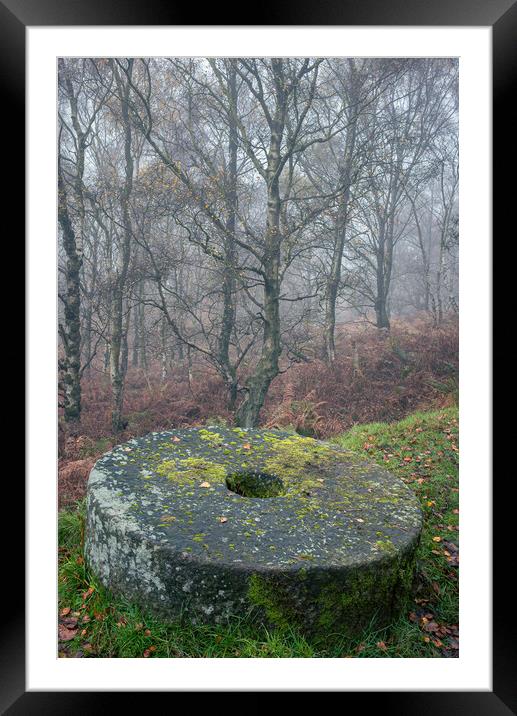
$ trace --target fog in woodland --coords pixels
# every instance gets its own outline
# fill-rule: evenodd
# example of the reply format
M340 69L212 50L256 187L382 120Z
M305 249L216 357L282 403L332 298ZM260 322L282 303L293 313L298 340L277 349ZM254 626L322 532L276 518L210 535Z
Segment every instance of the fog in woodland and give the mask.
M394 320L425 314L436 328L458 312L458 63L456 59L348 58L67 58L59 60L58 141L59 384L62 419L71 430L81 423L82 381L99 372L108 377L111 429L116 435L125 429L124 402L128 371L138 367L148 381L189 379L193 364L216 376L224 386L224 407L241 427L255 427L273 380L296 363L317 358L330 370L339 357L338 328L346 344L348 327L364 322L388 337Z

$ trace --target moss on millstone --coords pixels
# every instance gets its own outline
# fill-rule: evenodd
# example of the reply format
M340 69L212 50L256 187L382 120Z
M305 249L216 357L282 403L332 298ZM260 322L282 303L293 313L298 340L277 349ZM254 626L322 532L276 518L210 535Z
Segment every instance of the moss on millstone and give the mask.
M394 562L386 560L349 572L345 578L341 575L332 578L309 595L304 584L309 572L307 568L300 569L295 579L291 578L284 584L277 578L253 573L249 580L248 599L253 606L261 608L271 626L281 628L302 628L306 636L313 639L338 637L353 638L370 626L386 627L393 621L406 605L410 595L414 576L414 556L402 557ZM311 626L307 628L307 611L315 615ZM297 600L304 603L305 611L296 608Z
M369 626L386 626L394 620L407 603L413 582L414 568L414 557L401 557L394 562L387 561L371 565L351 573L344 583L337 581L322 588L319 598L319 608L318 626L324 633L335 632L342 636L352 638Z
M177 461L171 460L163 461L156 469L156 473L180 484L194 484L200 480L218 482L224 482L226 474L226 468L222 465L203 458L191 457Z
M395 553L396 549L392 542L388 537L383 540L376 540L375 545L376 549L382 552L391 553Z
M286 628L292 625L296 625L298 621L296 613L290 608L281 594L275 580L259 574L255 573L250 576L248 592L248 600L253 606L261 608L264 612L271 625L280 628Z
M220 433L212 431L203 428L198 431L198 435L200 439L208 443L212 447L220 447L223 442L223 437Z
M216 452L221 462L216 462L204 457L194 457L180 458L181 445L174 448L179 453L177 458L162 461L154 468L157 474L183 485L194 484L200 480L216 483L225 481L229 465L224 463L230 460L232 455L253 454L256 460L259 454L266 451L262 458L263 468L259 471L279 476L291 495L306 494L321 487L322 481L319 470L330 464L339 454L339 450L333 446L321 443L311 438L297 435L276 435L270 432L263 434L263 443L253 443L253 435L241 429L232 429L238 437L246 440L245 450L241 447L228 448L223 436L218 432L200 428L197 434L200 440ZM242 461L239 468L243 472L251 468L250 461ZM143 474L144 479L150 479L150 474ZM278 491L279 496L285 492Z
M336 458L337 451L334 447L320 443L312 438L295 435L279 438L275 436L270 438L269 455L265 462L265 470L279 476L298 493L308 492L312 489L322 487L317 470L323 467ZM311 467L315 472L311 475Z

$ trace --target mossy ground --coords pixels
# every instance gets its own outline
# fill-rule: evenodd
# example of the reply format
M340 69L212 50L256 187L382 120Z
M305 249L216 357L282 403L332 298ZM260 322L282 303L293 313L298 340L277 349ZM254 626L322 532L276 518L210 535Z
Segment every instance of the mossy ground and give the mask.
M429 413L418 413L398 423L361 425L334 440L341 445L370 458L397 474L414 490L421 502L425 517L424 527L417 557L417 582L410 606L390 628L380 631L369 629L355 639L337 639L331 644L310 643L290 626L270 631L250 621L236 620L225 626L194 626L186 622L166 623L120 598L116 598L103 588L84 563L82 548L84 533L84 503L79 503L76 509L61 512L59 523L59 601L61 637L70 637L59 642L59 655L69 657L313 657L434 657L457 656L458 595L457 547L458 543L458 419L456 407Z

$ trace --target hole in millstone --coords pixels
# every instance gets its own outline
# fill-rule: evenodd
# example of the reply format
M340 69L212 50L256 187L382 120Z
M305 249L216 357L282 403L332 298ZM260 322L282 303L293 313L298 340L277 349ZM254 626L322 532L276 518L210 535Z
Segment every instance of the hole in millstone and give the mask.
M233 473L227 476L226 483L229 490L243 497L267 498L279 496L285 494L285 489L284 484L278 476L260 471L248 470Z

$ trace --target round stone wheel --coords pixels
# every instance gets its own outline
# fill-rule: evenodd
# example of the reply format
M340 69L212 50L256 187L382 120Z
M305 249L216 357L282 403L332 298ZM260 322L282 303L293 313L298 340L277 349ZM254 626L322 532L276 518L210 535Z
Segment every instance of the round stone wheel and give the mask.
M337 446L286 432L270 430L245 430L218 426L153 433L118 446L97 461L88 480L85 557L103 585L165 618L187 617L191 623L226 622L233 618L253 615L267 625L293 625L309 636L355 636L370 624L385 627L395 618L411 587L415 552L423 522L418 500L404 483L389 472Z

